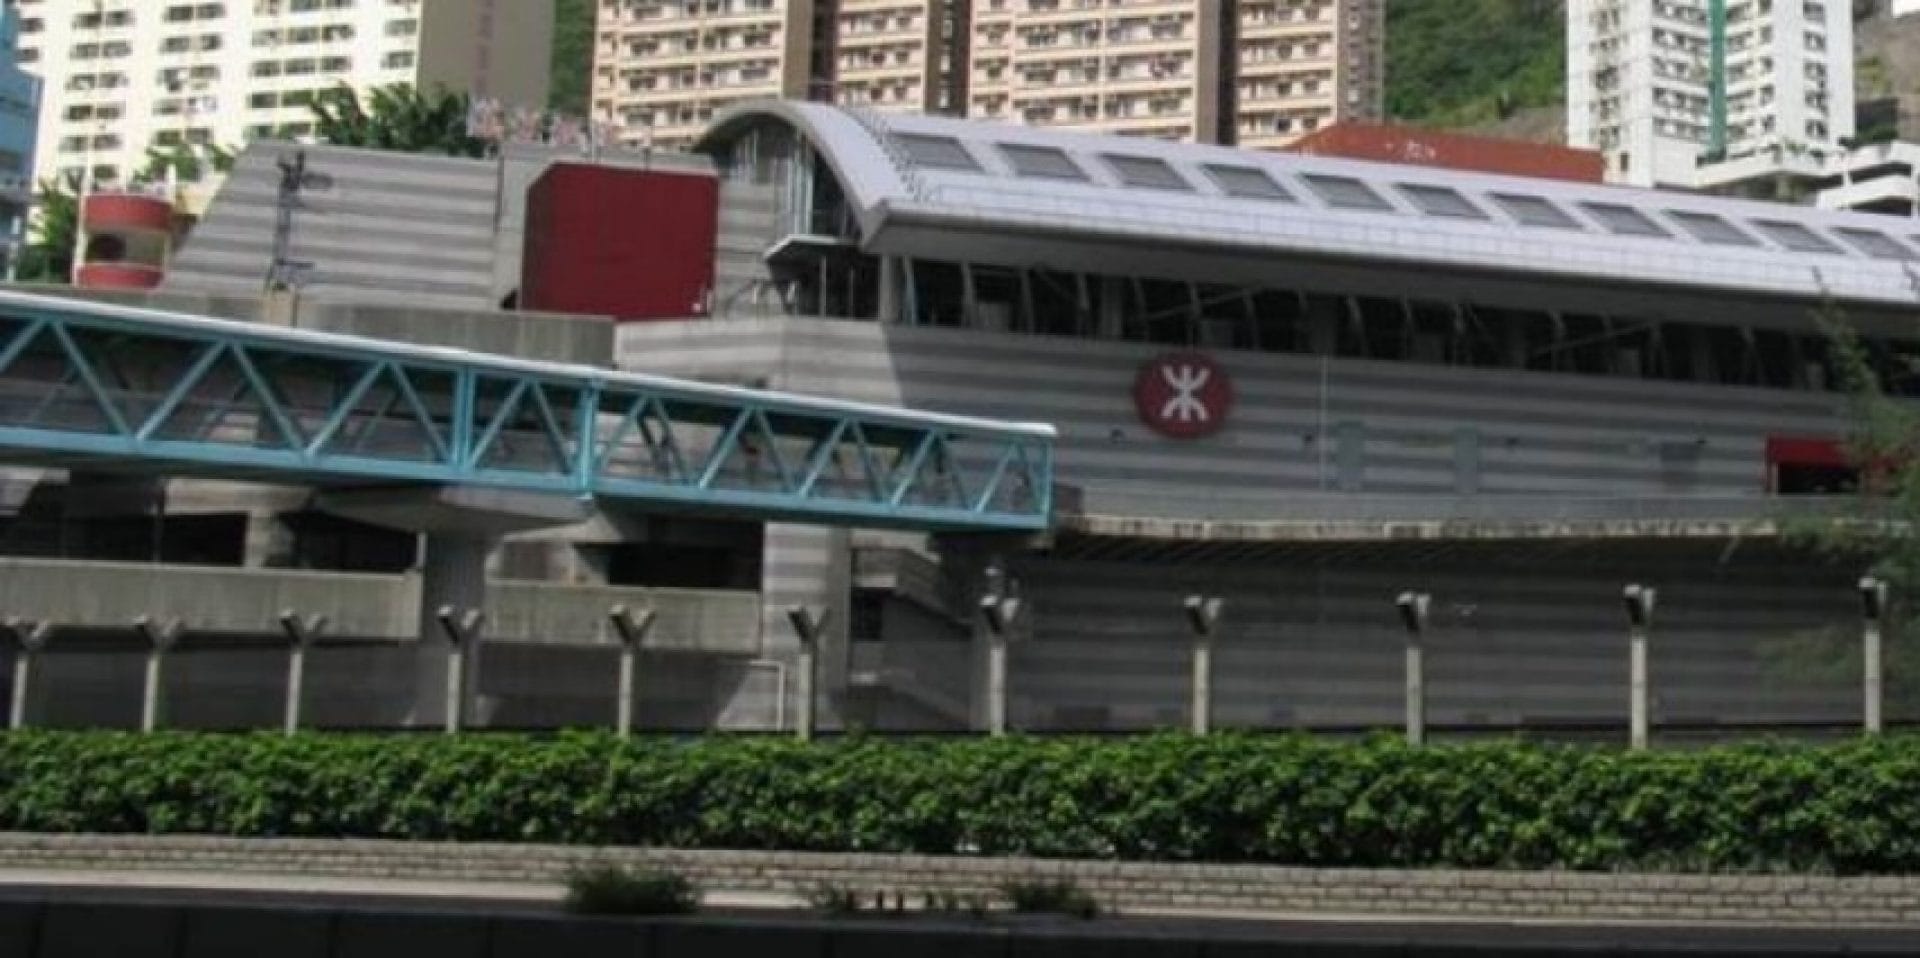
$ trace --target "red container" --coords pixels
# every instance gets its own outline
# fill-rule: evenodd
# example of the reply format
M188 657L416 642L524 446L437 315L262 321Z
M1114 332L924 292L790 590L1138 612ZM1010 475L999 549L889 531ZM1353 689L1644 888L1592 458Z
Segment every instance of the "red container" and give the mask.
M163 278L163 273L157 266L128 262L86 263L80 266L75 277L75 286L85 289L123 290L148 290L156 288Z
M520 303L521 309L611 316L621 321L681 318L704 314L713 282L718 209L718 181L709 175L561 163L553 165L533 184L528 195Z
M1297 140L1289 150L1300 153L1509 175L1592 183L1603 183L1606 165L1604 156L1596 151L1522 141L1447 133L1406 127L1341 122Z
M143 194L102 192L88 195L83 204L83 224L89 232L130 231L156 233L170 233L173 225L173 205L164 199Z

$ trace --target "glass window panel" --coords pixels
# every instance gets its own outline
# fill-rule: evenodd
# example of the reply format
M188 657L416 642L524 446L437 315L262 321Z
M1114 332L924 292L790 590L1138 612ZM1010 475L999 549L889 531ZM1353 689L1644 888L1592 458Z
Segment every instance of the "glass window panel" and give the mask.
M1396 188L1424 213L1434 216L1483 220L1489 219L1488 215L1455 190L1449 188L1415 184L1399 184Z
M1755 246L1759 245L1757 240L1719 216L1694 212L1668 210L1666 215L1697 239L1705 243L1720 245Z
M1192 192L1192 186L1164 161L1154 158L1105 154L1101 157L1126 186Z
M904 150L909 160L917 166L971 172L982 172L982 167L956 138L918 134L895 134L894 138Z
M1088 181L1088 176L1064 151L1057 148L1010 144L999 144L999 149L1017 175L1024 177Z
M1805 226L1793 222L1770 220L1756 220L1751 223L1765 235L1784 248L1799 252L1830 253L1838 254L1845 252L1841 247Z
M1490 196L1500 207L1520 225L1551 228L1578 230L1583 228L1579 222L1563 210L1543 198L1528 195L1495 193Z
M1652 237L1669 237L1673 235L1645 215L1632 207L1616 204L1586 202L1578 204L1606 230L1617 235Z
M1847 242L1868 255L1876 258L1894 260L1914 260L1920 258L1913 250L1887 235L1877 231L1861 228L1835 228L1833 232Z
M1363 181L1354 178L1319 174L1303 174L1301 178L1330 206L1341 209L1376 211L1392 211L1392 205Z
M1294 198L1287 190L1260 169L1249 167L1210 164L1203 167L1207 174L1224 193L1233 197L1289 202L1293 202Z

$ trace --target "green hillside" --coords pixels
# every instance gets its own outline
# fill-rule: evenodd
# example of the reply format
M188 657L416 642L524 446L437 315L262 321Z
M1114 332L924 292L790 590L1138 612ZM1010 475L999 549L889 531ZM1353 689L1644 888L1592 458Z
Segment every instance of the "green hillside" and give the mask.
M1483 124L1531 107L1559 106L1563 99L1565 69L1564 0L1387 0L1386 110L1394 120L1430 126L1455 127Z
M594 0L553 0L555 8L555 22L552 51L552 73L549 102L551 108L575 115L587 115L589 100L589 77L591 65L595 10Z

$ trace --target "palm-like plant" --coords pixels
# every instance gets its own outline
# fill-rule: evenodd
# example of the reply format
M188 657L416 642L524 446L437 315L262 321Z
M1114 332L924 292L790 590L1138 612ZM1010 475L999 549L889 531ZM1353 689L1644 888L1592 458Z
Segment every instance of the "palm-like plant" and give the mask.
M314 116L314 138L327 144L386 150L476 157L486 154L486 142L467 135L468 97L438 88L426 93L409 84L395 84L374 88L365 95L343 84L329 93L315 98L310 107Z

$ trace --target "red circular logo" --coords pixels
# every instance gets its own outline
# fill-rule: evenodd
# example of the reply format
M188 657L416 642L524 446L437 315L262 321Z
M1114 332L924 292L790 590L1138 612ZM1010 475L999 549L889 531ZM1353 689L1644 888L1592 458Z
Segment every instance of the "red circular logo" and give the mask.
M1218 431L1225 423L1234 402L1232 385L1224 369L1204 354L1185 352L1164 354L1143 365L1136 378L1133 391L1137 410L1142 421L1155 430L1171 438L1190 439L1203 437Z

